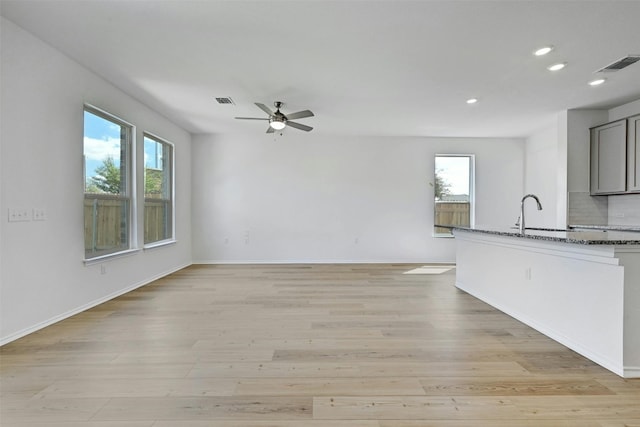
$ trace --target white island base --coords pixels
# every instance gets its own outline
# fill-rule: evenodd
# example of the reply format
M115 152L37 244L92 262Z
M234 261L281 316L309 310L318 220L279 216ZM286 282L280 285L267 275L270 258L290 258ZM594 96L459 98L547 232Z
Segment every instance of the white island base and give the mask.
M489 234L461 229L454 229L457 246L457 287L504 312L624 378L640 378L640 245L589 245Z

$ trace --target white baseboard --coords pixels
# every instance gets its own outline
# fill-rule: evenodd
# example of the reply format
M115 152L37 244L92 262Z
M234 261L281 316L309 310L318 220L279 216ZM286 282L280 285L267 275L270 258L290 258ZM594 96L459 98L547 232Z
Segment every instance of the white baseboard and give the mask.
M98 299L90 302L41 322L34 325L11 334L5 337L0 338L0 347L32 333L63 320L127 293L168 275L191 265L193 263L187 263L146 279Z
M433 260L429 261L425 260L363 260L325 259L322 260L312 259L307 260L303 259L298 259L290 260L285 259L281 260L194 260L192 264L233 265L247 265L252 264L257 265L298 264L378 264L450 264L454 265L456 261L437 261Z
M624 378L640 378L640 367L629 367L625 366L624 369Z

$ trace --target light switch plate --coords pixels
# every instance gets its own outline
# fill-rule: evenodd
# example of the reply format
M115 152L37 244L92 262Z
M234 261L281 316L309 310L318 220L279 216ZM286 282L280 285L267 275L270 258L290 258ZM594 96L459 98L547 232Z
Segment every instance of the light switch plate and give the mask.
M33 221L44 221L47 219L46 210L43 208L34 208L33 211Z
M28 209L17 208L13 208L8 210L8 222L22 222L31 221L30 213Z

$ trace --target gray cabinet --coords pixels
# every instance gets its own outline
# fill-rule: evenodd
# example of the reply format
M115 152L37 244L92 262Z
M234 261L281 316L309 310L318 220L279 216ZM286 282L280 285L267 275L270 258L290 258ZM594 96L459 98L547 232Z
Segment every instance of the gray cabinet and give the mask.
M640 115L628 118L627 149L627 192L640 192Z
M591 129L591 171L590 175L591 179L590 186L592 195L601 195L623 193L626 191L626 183L627 175L626 168L627 158L626 154L627 148L627 120L620 120L600 126Z

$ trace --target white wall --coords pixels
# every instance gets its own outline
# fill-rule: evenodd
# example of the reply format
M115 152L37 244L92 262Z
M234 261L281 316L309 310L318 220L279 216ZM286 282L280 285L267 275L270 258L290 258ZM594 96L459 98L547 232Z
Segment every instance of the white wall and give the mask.
M635 115L640 114L640 98L638 100L613 108L608 111L608 121L610 122L630 117Z
M476 224L510 226L517 217L523 185L524 140L366 137L327 137L288 130L278 141L264 134L236 136L226 135L194 135L192 151L193 217L193 255L195 263L218 262L453 262L455 258L455 243L453 239L432 238L433 196L434 154L439 153L476 153Z
M567 180L568 170L568 111L564 111L558 114L557 121L558 163L558 168L556 172L557 176L557 204L556 223L559 227L568 225L568 210L569 208Z
M6 342L191 263L190 192L190 135L59 52L2 18L1 96L1 171L0 224L2 269L0 273L0 344ZM145 129L175 144L176 172L176 244L150 250L88 266L83 264L83 175L82 164L83 106L85 102L98 106L136 125L138 141ZM7 210L12 208L44 208L48 216L46 221L8 222ZM142 144L137 146L138 160L138 186L142 189ZM142 200L139 200L138 221L142 223ZM142 230L140 226L137 242L142 243ZM101 274L101 265L106 269L106 274Z
M566 222L570 225L581 224L595 224L599 225L607 223L607 199L603 197L591 197L590 192L590 128L607 122L607 110L590 110L574 109L566 112L567 167L567 203L568 209Z
M530 227L563 228L566 224L557 221L558 217L558 205L559 201L558 190L559 171L563 170L559 164L558 129L556 125L540 130L527 138L525 146L525 162L524 193L532 193L538 196L543 207L543 211L538 211L534 200L526 200L525 205L526 226Z

